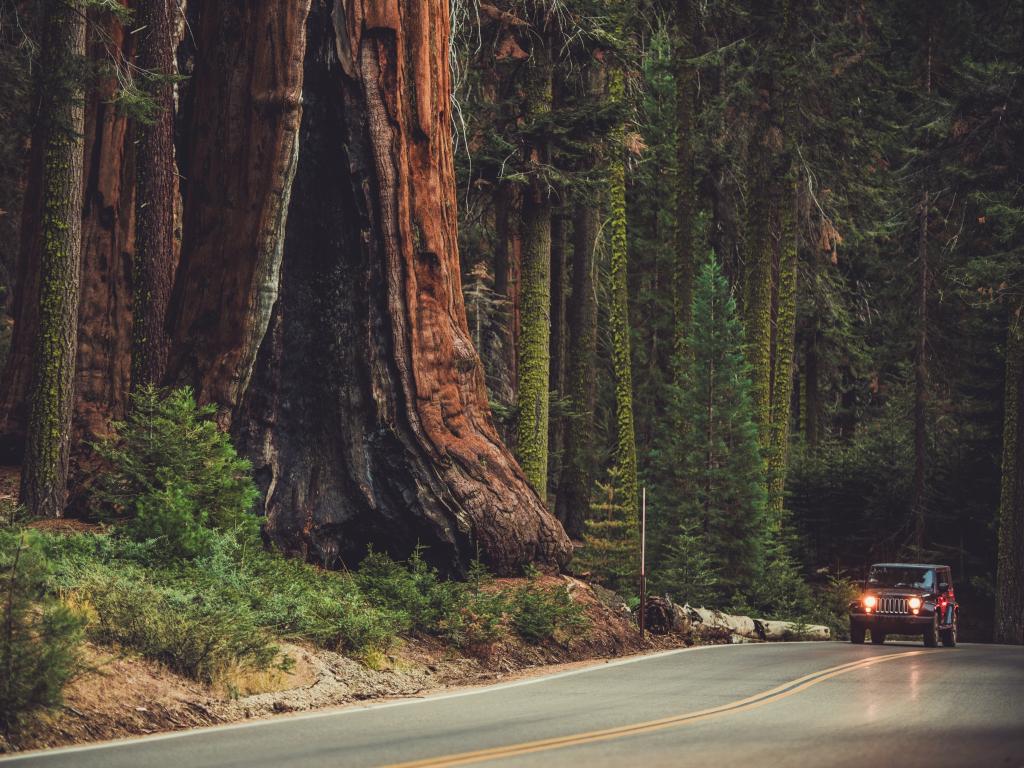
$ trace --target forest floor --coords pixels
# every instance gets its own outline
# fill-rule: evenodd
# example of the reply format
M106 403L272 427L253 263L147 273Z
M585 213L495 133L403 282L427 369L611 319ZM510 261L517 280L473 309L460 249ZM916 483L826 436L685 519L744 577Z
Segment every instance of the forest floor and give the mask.
M692 644L699 639L674 635L650 636L641 641L635 624L611 594L570 577L545 577L547 581L564 580L574 600L584 606L591 625L582 635L565 642L550 641L534 646L512 638L468 655L433 637L401 637L387 654L372 654L359 660L312 646L288 644L281 646L296 662L288 672L276 670L236 675L209 687L174 673L162 665L120 649L87 643L84 651L89 670L66 687L63 706L39 717L19 732L16 743L4 745L0 736L0 753L4 747L25 750L112 739L228 723L286 713L419 696L443 690L507 681L579 666L593 660L639 654ZM500 580L512 588L519 579Z

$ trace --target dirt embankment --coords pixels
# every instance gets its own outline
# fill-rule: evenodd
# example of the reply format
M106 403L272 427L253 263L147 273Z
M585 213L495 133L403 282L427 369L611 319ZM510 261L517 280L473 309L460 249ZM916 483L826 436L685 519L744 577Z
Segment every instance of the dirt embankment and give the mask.
M573 578L548 576L543 579L553 585L562 581L576 602L584 606L591 627L578 637L556 639L539 646L509 639L467 656L434 638L404 638L387 654L377 654L358 660L337 653L298 645L283 646L296 663L289 672L239 673L211 688L174 674L158 664L112 648L86 645L86 656L91 669L67 687L62 708L40 716L5 745L0 736L0 751L34 749L198 727L359 702L416 696L448 688L485 684L543 673L587 661L686 645L693 640L676 635L649 636L641 643L635 623L612 594ZM500 580L510 587L516 580Z

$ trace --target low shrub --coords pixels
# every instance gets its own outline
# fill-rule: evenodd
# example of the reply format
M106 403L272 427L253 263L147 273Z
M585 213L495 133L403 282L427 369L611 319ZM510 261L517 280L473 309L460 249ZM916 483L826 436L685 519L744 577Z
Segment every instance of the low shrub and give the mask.
M33 532L12 527L0 528L0 594L3 600L0 615L0 727L7 734L34 711L59 705L64 687L81 669L80 644L82 637L83 618L53 596L48 587L50 572L44 549Z
M356 583L362 592L372 603L390 608L402 621L402 631L407 632L413 631L434 634L457 612L465 590L463 584L439 579L437 572L423 560L421 551L418 547L406 563L398 563L387 556L370 550L355 576Z
M121 645L193 679L212 683L230 669L237 667L262 670L288 663L280 658L279 650L247 605L218 599L218 595L205 595L193 591L151 584L141 570L128 567L123 569L97 568L77 585L74 595L91 615L86 634L95 641Z
M829 575L826 583L815 590L812 609L809 616L811 622L824 625L829 627L833 638L840 639L849 639L849 603L856 599L860 593L860 585L855 581L841 576Z
M557 634L564 635L584 631L589 625L582 606L574 602L568 592L563 587L549 588L541 585L535 572L530 572L528 584L515 592L511 602L511 620L513 628L527 642L537 644L549 639L555 639Z
M459 647L473 653L487 653L492 646L506 637L508 633L506 618L510 610L508 596L494 587L494 579L479 561L471 563L468 580L460 589L461 594L455 611L449 612L440 622L440 631L445 638Z
M189 559L167 559L165 543L100 534L39 534L43 553L53 564L53 583L88 615L87 635L94 641L121 645L195 679L213 683L233 669L265 670L283 663L274 639L309 642L321 647L366 658L388 651L398 634L413 633L437 635L471 652L479 652L515 632L526 642L539 643L586 627L584 613L564 589L542 585L534 573L524 587L500 590L481 565L474 565L466 582L445 581L415 552L407 563L397 563L383 554L371 552L357 573L327 571L265 549L251 525L228 531L211 531L206 552Z
M197 564L197 571L206 565L205 572L215 579L227 572L235 561L234 586L238 599L248 600L262 625L287 639L308 641L327 649L360 653L373 649L386 651L396 635L404 631L406 619L400 612L386 605L374 605L360 590L353 576L349 573L326 571L298 560L267 552L258 546L258 541L236 551L237 560L223 559L220 564ZM232 584L225 579L221 584Z
M212 419L214 406L197 406L190 388L163 391L149 385L132 394L132 407L126 421L113 423L113 434L94 446L108 466L95 485L91 502L101 516L128 516L124 530L135 539L161 541L167 556L177 559L206 554L212 542L208 529L228 530L241 524L259 494L250 476L251 464L238 456L229 438Z

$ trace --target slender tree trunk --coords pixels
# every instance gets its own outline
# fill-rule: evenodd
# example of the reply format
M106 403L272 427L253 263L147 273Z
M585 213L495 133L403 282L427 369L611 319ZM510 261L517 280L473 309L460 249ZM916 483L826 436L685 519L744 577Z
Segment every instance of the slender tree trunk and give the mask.
M1022 329L1021 308L1011 315L1008 331L1006 349L1005 413L1004 421L1001 491L998 529L996 595L994 640L999 643L1024 644L1024 449L1024 379L1024 329Z
M818 331L815 327L810 332L805 353L805 395L803 409L805 414L804 435L807 446L812 449L816 448L819 440L820 404L818 358Z
M696 259L694 252L695 236L694 200L695 196L693 138L696 101L695 87L696 79L694 67L687 61L694 56L695 15L692 0L676 0L676 29L673 53L676 75L676 209L676 261L674 295L676 345L680 344L686 333L691 320L693 288Z
M448 3L443 0L401 0L339 7L329 0L312 0L303 77L302 146L287 223L280 294L245 399L233 427L265 492L266 532L286 550L328 563L358 561L370 541L397 556L407 556L419 543L427 546L427 558L447 572L464 570L477 555L501 573L513 573L529 561L559 567L569 560L571 545L493 429L481 364L469 337L459 275L451 123Z
M923 551L925 540L926 478L927 443L926 406L928 373L927 364L927 306L929 271L928 260L928 223L929 195L926 190L922 195L919 213L919 232L917 253L918 263L917 329L915 348L914 433L914 465L913 498L912 502L915 550L919 556Z
M576 202L573 227L572 299L568 309L569 325L568 366L567 376L569 404L571 412L565 439L565 456L557 501L558 516L570 537L577 540L583 537L586 514L590 505L593 480L594 413L596 401L596 350L597 330L596 247L599 215L596 204L589 200Z
M503 339L505 383L507 388L498 395L502 403L511 408L516 403L518 388L518 365L517 356L520 319L519 283L521 248L517 210L518 202L512 183L499 180L495 194L495 293L502 302L505 321ZM505 438L512 438L513 434L508 434ZM515 430L505 430L510 433Z
M175 70L173 44L172 9L170 0L140 0L135 23L141 28L136 63L139 68L154 76L149 93L155 102L156 112L151 123L139 122L137 128L136 246L134 272L132 387L159 382L164 378L170 343L166 328L166 323L176 264L174 248L175 172L173 133L174 106L172 76Z
M38 335L39 313L39 257L42 247L43 175L46 153L45 135L37 115L27 174L26 190L23 199L13 307L12 314L14 321L9 352L5 363L0 390L0 460L9 465L17 464L23 457L28 416L28 396L31 383L32 361Z
M552 219L551 272L551 320L549 390L560 399L564 397L566 389L567 303L568 264L566 242L566 220L560 203L555 209ZM551 500L551 507L556 508L564 450L566 417L557 409L549 418L549 451L548 496Z
M526 149L528 159L533 168L529 185L524 191L522 210L521 330L519 339L516 450L523 469L531 485L543 499L546 495L548 458L551 274L551 201L543 169L550 161L550 149L545 139L537 138ZM524 88L527 98L524 118L527 123L538 124L550 112L552 101L552 68L548 40L536 41L527 67Z
M615 462L620 471L621 496L628 519L638 523L638 473L633 408L631 333L629 317L627 215L626 206L624 127L614 130L611 139L612 158L609 167L609 223L611 247L610 304L609 321L612 338L612 358L615 381L616 405L616 441ZM625 100L624 75L620 70L613 70L610 77L609 96L614 103Z
M85 52L85 20L81 9L61 0L52 0L47 4L41 67L45 76L39 127L45 132L46 151L43 172L43 205L38 336L33 357L30 396L31 403L21 482L21 500L34 516L61 517L65 505L77 335L81 241L81 224L84 110L74 71Z

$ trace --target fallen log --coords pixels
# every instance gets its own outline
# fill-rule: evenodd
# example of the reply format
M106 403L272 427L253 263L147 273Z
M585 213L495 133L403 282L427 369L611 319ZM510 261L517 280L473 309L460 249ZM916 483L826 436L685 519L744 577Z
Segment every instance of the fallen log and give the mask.
M659 635L671 632L682 635L688 635L690 631L690 617L682 607L674 603L667 595L663 597L653 596L647 598L644 617L646 630Z
M832 637L829 628L822 625L812 625L795 622L760 619L744 616L731 615L717 610L691 606L687 604L683 608L693 628L720 630L726 630L735 637L749 640L772 641L801 640L828 640Z

